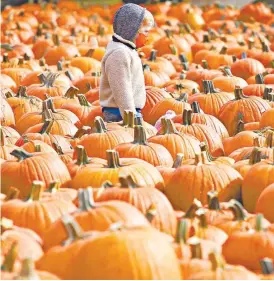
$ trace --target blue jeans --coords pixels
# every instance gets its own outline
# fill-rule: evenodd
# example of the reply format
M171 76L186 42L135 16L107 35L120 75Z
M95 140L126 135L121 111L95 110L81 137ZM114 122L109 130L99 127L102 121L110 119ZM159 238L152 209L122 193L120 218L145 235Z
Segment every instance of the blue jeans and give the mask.
M119 109L118 111L112 108L110 108L104 107L102 111L103 111L103 117L104 121L108 123L113 122L118 122L123 120L123 119L121 115ZM142 109L136 108L136 117L142 117L141 110Z

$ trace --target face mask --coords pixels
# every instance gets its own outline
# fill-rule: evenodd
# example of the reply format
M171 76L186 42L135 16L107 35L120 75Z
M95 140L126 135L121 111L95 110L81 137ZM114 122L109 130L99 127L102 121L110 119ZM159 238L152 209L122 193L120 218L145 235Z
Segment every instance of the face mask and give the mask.
M140 48L146 45L147 41L147 36L145 34L141 33L139 33L136 38L135 43L137 48Z

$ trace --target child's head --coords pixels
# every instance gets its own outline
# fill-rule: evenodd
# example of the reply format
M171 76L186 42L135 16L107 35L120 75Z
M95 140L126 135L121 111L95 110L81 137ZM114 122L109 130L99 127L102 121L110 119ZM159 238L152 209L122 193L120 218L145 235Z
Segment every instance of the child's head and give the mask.
M154 19L151 13L144 8L135 4L125 4L116 12L113 25L115 33L125 39L136 43L137 47L141 47L141 45L144 45L149 31L151 30L154 25Z

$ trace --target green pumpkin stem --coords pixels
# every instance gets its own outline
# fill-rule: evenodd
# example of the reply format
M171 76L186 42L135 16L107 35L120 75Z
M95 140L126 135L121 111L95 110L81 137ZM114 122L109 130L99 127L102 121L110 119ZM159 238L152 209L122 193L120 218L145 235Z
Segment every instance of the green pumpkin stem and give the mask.
M192 260L193 259L202 259L202 249L200 239L196 237L193 237L189 239L188 243L190 247L191 253Z
M63 71L63 66L61 61L58 61L57 64L57 71Z
M249 161L249 165L253 165L260 162L262 158L262 152L260 148L256 147L254 147L250 155Z
M207 193L208 209L211 210L218 210L219 212L220 208L221 210L218 196L218 192L213 190Z
M107 132L107 129L102 118L99 116L97 116L96 118L95 116L94 125L97 133L103 133Z
M240 202L234 199L233 199L229 201L230 207L229 205L229 209L233 212L234 216L234 221L244 221L247 217L244 209Z
M145 216L150 223L152 222L157 213L157 207L153 202L148 209L146 211Z
M218 268L219 268L223 269L225 265L225 262L223 258L218 254L213 252L208 255L209 260L211 263L211 270L215 272Z
M137 188L138 186L134 181L131 175L125 176L123 176L119 175L119 182L121 187L124 188Z
M19 163L20 162L24 160L33 156L33 155L22 149L18 149L20 148L13 150L10 154L18 159Z
M204 69L209 69L208 64L206 60L202 60L202 65Z
M227 46L223 46L220 52L220 54L224 54L223 55L227 53L227 48L228 50Z
M17 95L19 97L28 97L28 95L26 93L27 87L24 86L20 86L18 90Z
M54 122L53 120L46 120L43 125L39 133L42 134L49 134Z
M19 274L15 279L18 280L38 280L40 279L39 276L35 270L35 264L33 260L34 259L29 258L25 258L22 263L22 265L21 270Z
M39 144L35 144L35 146L34 144L35 152L41 152L41 145Z
M256 84L264 84L264 78L263 74L257 74L255 77Z
M85 95L83 94L78 94L77 97L81 106L90 107L91 107L91 105L87 100Z
M74 138L81 138L83 136L91 133L91 127L87 126L82 126L84 127L79 128L76 133L75 132Z
M155 62L157 57L157 50L155 50L153 49L150 54L149 61Z
M118 152L114 150L108 150L106 151L107 157L106 156L107 160L108 166L110 168L118 168L120 167L119 158Z
M195 101L191 104L191 106L193 113L201 113L201 111L200 107L199 102Z
M188 233L189 226L188 226L189 224L187 219L181 219L179 223L178 224L176 239L176 242L182 244L186 244L188 240L189 236L189 231Z
M260 261L261 270L264 275L270 275L274 274L274 268L272 259L269 258L265 258L261 260Z
M265 140L266 145L268 148L272 148L273 147L274 139L274 132L270 130L267 131L266 142Z
M197 210L196 213L197 216L199 220L199 226L202 228L206 228L208 227L208 223L207 222L205 209L201 208Z
M14 265L17 257L18 251L18 246L17 242L13 242L7 254L4 259L3 264L1 266L1 271L8 272L13 272Z
M238 87L236 87L234 91L235 99L235 100L239 100L247 97L243 94L243 89Z
M95 204L93 196L93 192L91 188L87 188L85 189L79 189L78 195L78 199L79 205L78 211L87 211L91 209L95 208Z
M263 221L264 217L263 214L257 214L256 217L255 230L259 232L260 230L261 232L264 228L263 227Z
M3 63L8 63L9 62L9 58L7 53L4 53L3 56ZM1 45L1 47L2 47L2 46Z
M147 144L146 133L143 127L143 126L136 125L135 127L134 125L134 139L133 143L141 145L145 145Z
M208 33L205 33L203 36L203 43L209 43L210 42L210 38Z
M47 103L48 109L51 110L52 113L57 113L57 111L53 102L53 99L52 98L48 98L46 101ZM49 118L53 118L53 114L52 116Z
M176 156L175 160L174 161L172 168L177 168L181 166L184 159L184 154L182 153L178 153Z
M273 89L271 87L267 86L266 86L264 90L263 98L266 100L271 101L273 101L274 99L273 100L274 94L272 93L273 91Z
M13 200L14 199L18 199L19 197L20 192L19 189L18 189L14 187L10 187L7 192L5 199L5 201Z
M32 183L31 190L30 194L27 200L28 201L38 201L40 200L41 194L44 190L45 188L45 186L44 182L40 181L33 181Z
M233 75L229 66L226 66L222 69L225 75L225 76L229 77L233 77Z
M133 111L128 111L128 119L127 128L134 128L135 122L135 115Z
M195 214L197 210L201 208L202 206L201 202L199 200L195 199L194 199L192 204L191 204L189 208L186 212L184 216L184 218L188 218L191 219L195 218L196 214Z
M41 84L44 85L46 84L46 76L42 73L38 75L37 76Z
M71 80L69 81L73 81L74 79L73 75L72 74L69 70L67 70L63 73Z
M77 157L76 164L80 166L82 165L86 165L86 164L90 163L90 161L87 154L85 149L84 146L80 145L77 145L75 149Z
M54 43L56 46L60 46L60 42L61 44L59 36L57 34L53 34L52 37L52 39Z
M58 192L60 190L61 184L59 181L55 180L55 181L50 182L48 189L44 192L46 192L53 193L51 194Z
M77 87L71 86L66 92L64 96L67 98L72 99L77 95L78 95L80 91L79 90Z
M86 237L90 235L86 234L85 234L80 226L71 215L66 215L62 217L61 220L64 225L66 229L68 238L62 242L63 247L64 246L67 246L78 240L84 239Z
M180 54L179 57L180 61L184 71L188 71L189 69L189 63L187 57L186 58L185 54Z

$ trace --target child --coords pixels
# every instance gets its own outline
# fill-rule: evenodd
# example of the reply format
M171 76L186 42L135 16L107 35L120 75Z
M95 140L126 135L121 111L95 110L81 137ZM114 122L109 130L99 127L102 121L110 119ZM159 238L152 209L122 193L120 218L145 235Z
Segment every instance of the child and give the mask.
M100 103L102 107L103 115L106 122L117 122L121 121L125 110L133 111L135 113L139 113L145 104L146 98L146 94L142 64L136 49L145 45L148 33L154 25L154 20L152 14L145 9L135 4L126 4L119 9L115 14L113 26L114 30L113 40L108 44L106 52L102 62L102 74L100 82Z

